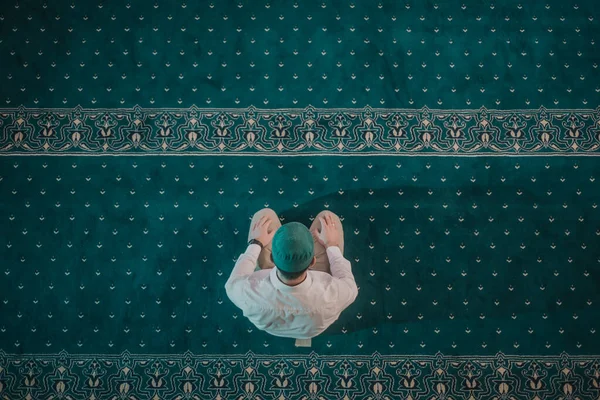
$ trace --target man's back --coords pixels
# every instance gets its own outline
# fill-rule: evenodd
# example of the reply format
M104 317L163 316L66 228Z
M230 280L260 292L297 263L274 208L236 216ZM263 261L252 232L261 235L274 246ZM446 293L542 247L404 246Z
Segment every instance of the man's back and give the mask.
M327 249L327 255L330 261L331 275L318 271L308 271L306 279L298 285L288 286L277 277L276 268L258 271L250 274L243 274L248 265L253 267L258 254L249 248L238 260L225 287L228 295L234 304L243 310L244 315L258 328L276 336L304 339L315 337L337 320L341 312L355 300L358 290L352 274L350 262L343 257L338 247L332 246Z

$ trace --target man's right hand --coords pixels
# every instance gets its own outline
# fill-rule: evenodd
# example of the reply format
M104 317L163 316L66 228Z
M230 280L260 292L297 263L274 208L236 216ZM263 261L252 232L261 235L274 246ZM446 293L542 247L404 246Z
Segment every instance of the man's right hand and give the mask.
M320 231L314 227L311 233L315 240L326 248L333 246L339 246L338 240L339 236L339 232L340 227L335 224L331 214L325 214L319 218L321 225Z

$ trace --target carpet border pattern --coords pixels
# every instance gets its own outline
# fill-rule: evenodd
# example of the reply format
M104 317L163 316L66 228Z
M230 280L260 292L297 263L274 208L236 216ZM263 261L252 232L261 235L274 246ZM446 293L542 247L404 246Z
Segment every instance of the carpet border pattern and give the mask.
M521 110L436 110L425 107L420 109L335 108L320 109L310 106L300 109L258 109L253 106L235 109L177 108L161 108L85 109L79 106L72 108L0 108L0 155L31 154L196 154L258 154L262 155L305 154L470 155L600 155L600 108L572 110L549 109Z
M559 398L564 399L598 398L600 394L600 356L574 356L564 353L553 356L525 356L497 354L489 356L403 355L320 355L313 352L305 355L262 355L249 352L242 355L198 355L191 353L160 355L145 355L126 352L112 355L78 355L65 352L41 355L7 354L0 350L0 399L132 399L137 398L160 399L248 399L252 398L299 399L367 398L374 399L525 399Z

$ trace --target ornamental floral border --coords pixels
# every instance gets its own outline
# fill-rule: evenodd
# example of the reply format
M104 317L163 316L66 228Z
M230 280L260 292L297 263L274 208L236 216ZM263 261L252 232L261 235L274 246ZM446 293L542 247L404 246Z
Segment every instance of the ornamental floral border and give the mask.
M259 109L253 106L239 109L163 108L85 109L79 106L72 108L21 108L0 109L0 154L137 154L321 154L426 154L431 155L504 154L523 155L544 154L597 155L600 151L600 107L594 109L567 110L539 108L535 110L436 110L425 107L420 109L378 109L368 106L358 109L334 108L321 109L311 106L301 109Z
M177 355L140 355L127 352L113 355L75 355L64 352L40 355L8 354L0 351L0 399L133 399L137 398L160 399L252 399L256 398L301 399L365 398L380 399L448 399L453 398L476 399L538 399L549 398L570 399L597 398L600 394L600 356L572 356L565 353L554 356L511 356L500 353L489 356L403 355L381 355L377 352L367 356L342 355L324 356L312 352L307 355L260 355L249 352L243 355L198 355L188 352Z

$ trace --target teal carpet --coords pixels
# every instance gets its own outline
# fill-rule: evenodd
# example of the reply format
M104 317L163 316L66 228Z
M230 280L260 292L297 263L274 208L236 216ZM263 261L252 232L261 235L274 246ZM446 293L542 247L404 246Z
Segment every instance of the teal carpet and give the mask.
M600 395L600 279L600 169L596 158L600 153L599 16L593 1L485 4L478 2L322 2L313 4L229 2L25 3L4 4L0 10L0 253L0 398L5 399L335 399L510 399L597 399ZM338 214L345 227L345 257L350 260L359 289L358 299L308 348L295 348L293 340L271 336L256 329L226 297L224 285L238 256L244 252L251 216L266 206L276 211L282 223L298 221L308 225L325 208Z

